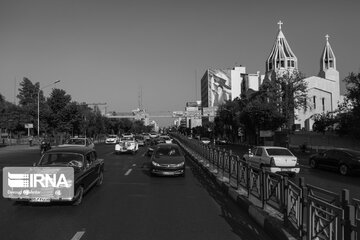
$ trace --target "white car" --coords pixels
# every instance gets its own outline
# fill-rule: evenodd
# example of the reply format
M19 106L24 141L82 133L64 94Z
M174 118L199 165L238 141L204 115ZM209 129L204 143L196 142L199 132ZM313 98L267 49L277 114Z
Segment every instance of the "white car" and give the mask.
M167 144L172 144L173 142L173 138L172 140L169 136L165 135L161 135L160 138L162 138L165 142Z
M210 142L211 142L209 138L203 137L205 138L201 138L200 141L205 144L210 144Z
M139 146L134 137L122 137L119 142L115 145L115 154L125 153L129 152L135 154L138 150Z
M124 133L123 135L122 133L122 138L132 138L135 136L131 133Z
M264 168L269 171L273 173L279 173L288 175L291 177L293 177L300 172L300 170L297 159L289 149L283 147L269 146L258 146L253 149L249 149L249 153L243 155L243 160L247 161L250 166L258 168Z
M156 138L160 135L159 134L155 132L150 132L152 133L149 133L150 138Z
M108 135L108 136L105 141L106 144L115 144L119 141L119 137L116 135Z
M57 146L60 147L77 146L89 147L90 148L94 148L95 146L91 139L87 138L70 138L63 144Z

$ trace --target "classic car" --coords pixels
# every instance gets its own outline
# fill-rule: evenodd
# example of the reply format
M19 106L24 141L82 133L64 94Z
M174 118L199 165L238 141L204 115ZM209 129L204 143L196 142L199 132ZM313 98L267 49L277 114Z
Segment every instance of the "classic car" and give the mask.
M99 159L96 152L94 149L86 147L67 147L65 148L53 148L44 153L38 162L34 163L33 167L46 168L53 169L59 167L71 167L74 169L73 190L72 198L58 198L54 197L57 193L55 188L49 188L45 191L54 191L55 193L53 197L43 198L34 198L36 199L29 198L17 200L17 201L40 202L69 202L75 205L80 205L83 199L84 194L95 185L99 186L103 183L104 171L104 159Z
M119 142L115 145L115 154L125 153L129 153L135 154L138 150L138 144L135 139L134 137L122 137Z
M154 175L160 175L173 176L178 175L185 176L185 158L183 154L178 145L174 144L158 144L154 149L154 151L151 157L151 164L150 173Z
M252 149L249 149L249 153L243 155L243 159L252 167L259 168L264 168L264 169L274 173L284 174L293 177L298 174L300 170L297 159L289 149L283 147L269 146L258 146Z

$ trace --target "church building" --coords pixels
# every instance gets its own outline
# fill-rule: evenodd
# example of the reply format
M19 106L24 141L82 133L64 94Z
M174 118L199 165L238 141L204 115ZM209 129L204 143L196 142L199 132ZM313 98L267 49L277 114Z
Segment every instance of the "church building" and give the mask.
M314 115L334 111L337 107L340 100L340 86L339 73L336 68L336 58L329 42L329 37L327 34L326 37L325 45L320 58L320 69L318 75L304 78L308 85L308 100L305 108L294 112L297 117L294 121L296 129L304 129L310 131L312 130L312 126L314 122L313 117ZM296 70L298 70L298 60L297 58L291 49L281 29L282 22L280 20L279 25L279 30L274 44L270 54L266 61L266 68L265 79L271 79L281 72Z

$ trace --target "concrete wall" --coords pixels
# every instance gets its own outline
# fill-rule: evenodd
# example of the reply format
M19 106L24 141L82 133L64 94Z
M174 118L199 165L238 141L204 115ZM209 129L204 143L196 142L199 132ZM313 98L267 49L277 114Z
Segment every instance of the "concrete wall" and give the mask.
M305 143L306 143L308 148L315 149L322 149L335 148L333 147L340 148L349 148L353 149L360 150L360 141L352 138L346 137L341 137L337 135L329 133L325 134L310 132L295 132L294 134L290 135L289 142L290 147L297 147Z

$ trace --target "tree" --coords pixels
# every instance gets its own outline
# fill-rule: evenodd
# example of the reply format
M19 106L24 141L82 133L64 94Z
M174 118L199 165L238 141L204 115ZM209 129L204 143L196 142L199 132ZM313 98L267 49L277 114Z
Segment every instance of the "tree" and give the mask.
M297 116L295 115L295 111L302 109L306 107L308 89L307 88L307 82L305 81L305 77L300 71L296 70L287 70L283 71L276 72L276 78L266 81L262 84L260 92L264 93L267 99L267 102L271 103L277 106L280 112L284 117L286 121L285 125L287 129L291 129Z
M314 119L313 130L317 132L324 133L330 128L334 126L336 122L336 120L333 114L334 113L328 112L326 113L318 114L314 116Z

